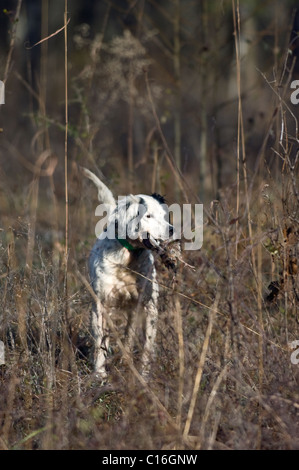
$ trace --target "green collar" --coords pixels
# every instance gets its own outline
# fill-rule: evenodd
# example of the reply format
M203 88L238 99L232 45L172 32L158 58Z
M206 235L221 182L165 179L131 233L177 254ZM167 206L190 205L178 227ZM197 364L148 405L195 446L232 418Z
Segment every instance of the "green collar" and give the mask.
M127 240L118 238L117 239L121 245L127 249L129 251L135 251L140 249L138 248L136 248L131 245Z

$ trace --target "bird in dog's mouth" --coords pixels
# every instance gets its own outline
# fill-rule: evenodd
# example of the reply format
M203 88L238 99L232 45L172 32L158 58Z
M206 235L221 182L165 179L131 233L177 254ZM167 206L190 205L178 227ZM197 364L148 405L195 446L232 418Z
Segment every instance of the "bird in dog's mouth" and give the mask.
M147 232L143 234L142 242L145 247L150 250L155 250L160 248L158 241L157 241Z
M148 232L143 234L143 238L142 242L144 246L148 249L152 251L156 251L160 256L163 264L169 269L176 271L177 260L180 259L181 249L179 240L166 240L166 241L154 239Z

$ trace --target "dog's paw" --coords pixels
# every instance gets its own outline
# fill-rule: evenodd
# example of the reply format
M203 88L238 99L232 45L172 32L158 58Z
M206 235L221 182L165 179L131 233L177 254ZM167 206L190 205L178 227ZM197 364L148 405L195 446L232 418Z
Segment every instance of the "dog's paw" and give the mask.
M150 377L150 367L148 366L143 366L142 370L141 371L141 375L143 379L147 382L149 381Z
M108 374L106 370L107 369L100 368L102 369L96 370L94 372L94 377L98 383L102 386L107 384L108 380Z

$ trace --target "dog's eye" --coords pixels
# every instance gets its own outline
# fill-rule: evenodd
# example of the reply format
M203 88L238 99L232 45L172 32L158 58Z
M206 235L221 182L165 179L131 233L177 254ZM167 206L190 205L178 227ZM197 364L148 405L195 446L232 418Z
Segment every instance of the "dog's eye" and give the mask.
M147 218L151 218L151 215L149 214L146 215Z

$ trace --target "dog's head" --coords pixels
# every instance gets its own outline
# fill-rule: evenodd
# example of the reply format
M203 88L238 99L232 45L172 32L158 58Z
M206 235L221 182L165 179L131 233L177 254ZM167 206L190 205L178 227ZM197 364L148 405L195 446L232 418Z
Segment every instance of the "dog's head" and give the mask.
M105 207L108 217L106 229L101 233L100 238L115 238L115 236L120 240L124 240L134 247L138 248L145 247L149 249L159 249L161 243L172 239L173 233L173 227L169 222L169 211L164 199L161 195L155 193L150 196L141 194L136 196L130 195L123 198L117 203L112 193L102 181L93 173L86 168L82 168L83 174L93 181L98 189L98 196L99 200Z
M161 242L170 239L173 234L173 228L169 221L169 213L163 197L155 193L152 196L140 194L135 196L131 195L127 196L120 201L114 213L115 221L117 228L117 235L118 239L125 239L134 247L145 247L149 249L158 249Z

